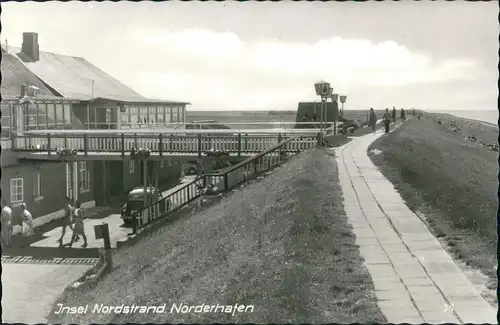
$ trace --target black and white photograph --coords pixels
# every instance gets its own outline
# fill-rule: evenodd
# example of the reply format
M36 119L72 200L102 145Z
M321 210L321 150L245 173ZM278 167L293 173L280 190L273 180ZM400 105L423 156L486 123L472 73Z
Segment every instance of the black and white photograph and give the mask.
M184 324L246 323L305 324L399 323L416 324L498 324L498 283L499 111L498 107L499 53L499 4L495 1L233 1L1 2L1 239L2 323L93 324L157 323Z

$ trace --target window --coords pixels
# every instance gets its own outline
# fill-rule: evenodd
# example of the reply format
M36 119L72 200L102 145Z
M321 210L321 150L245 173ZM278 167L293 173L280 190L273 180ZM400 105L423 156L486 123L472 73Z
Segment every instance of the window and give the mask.
M172 123L177 123L178 121L178 110L177 106L173 106L175 107L172 107Z
M81 192L89 191L90 187L90 174L87 168L87 162L80 162L78 163L79 167L79 173L78 178L79 184L79 188Z
M179 117L178 115L179 122L180 122L184 123L185 122L184 119L184 108L181 106L178 107L179 113Z
M59 103L58 103L56 104L55 105L55 117L56 129L62 129L64 126L64 112L63 105Z
M41 181L40 172L39 174L38 172L33 174L33 181L32 179L33 185L33 197L36 198L41 197Z
M172 113L171 109L173 109L169 106L168 106L166 107L165 108L165 123L171 123L172 119L171 118L171 111Z
M145 124L148 123L148 118L149 118L148 114L147 107L139 107L139 123Z
M122 128L126 128L130 127L130 123L129 119L130 115L130 108L126 107L123 112L120 109L120 120L121 126Z
M129 174L133 174L135 171L135 161L131 160L130 162L129 160Z
M63 103L64 119L64 123L69 129L71 126L71 104L67 103L65 103L64 105Z
M149 107L148 108L149 114L149 118L148 122L154 124L156 123L156 107L152 106L151 106Z
M56 116L55 113L55 104L51 103L48 103L47 106L47 123L48 129L54 129L55 127Z
M137 127L137 125L139 122L138 108L136 107L127 107L127 109L130 113L130 123L131 127Z
M160 168L164 168L165 166L165 161L161 160L163 161L160 161Z
M12 203L19 203L24 201L24 193L23 182L23 178L14 178L10 180L11 204Z
M165 121L165 107L163 106L158 106L157 109L158 124L163 124Z
M47 108L46 110L47 104L43 103L39 103L38 105L37 103L37 115L38 125L38 129L47 129Z
M109 107L108 106L105 110L105 123L108 125L112 123L112 109Z
M36 130L38 125L38 121L37 104L31 103L30 102L27 106L27 111L28 109L27 116L28 114L27 125L27 129L30 130Z
M11 126L11 113L12 107L10 104L6 104L2 103L1 106L1 138L4 139L8 139L10 138Z

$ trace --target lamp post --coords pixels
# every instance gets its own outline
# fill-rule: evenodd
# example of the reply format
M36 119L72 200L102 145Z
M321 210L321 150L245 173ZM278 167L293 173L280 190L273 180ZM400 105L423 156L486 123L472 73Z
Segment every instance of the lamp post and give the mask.
M331 95L332 103L333 107L334 105L334 134L337 134L337 127L338 113L338 103L337 105L337 109L335 112L335 103L339 102L338 101L338 94L333 94Z
M333 88L331 87L330 86L327 95L326 93L325 102L324 116L323 121L324 119L325 135L327 130L328 114L328 98L331 98L333 93Z
M342 112L341 116L343 119L344 109L344 103L346 102L347 96L345 95L341 95L339 96L340 100L340 101L342 105L341 110L341 114Z
M324 81L319 81L321 82L315 83L315 87L316 95L320 96L321 98L322 105L321 106L321 110L320 131L320 145L323 145L323 124L325 108L326 97L327 99L330 92L331 93L332 89L329 83Z

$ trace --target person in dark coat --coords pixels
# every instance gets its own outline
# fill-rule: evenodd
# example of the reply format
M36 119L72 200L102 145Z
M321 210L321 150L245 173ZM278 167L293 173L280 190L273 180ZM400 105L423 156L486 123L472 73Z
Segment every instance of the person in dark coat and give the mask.
M307 112L306 112L302 119L302 122L304 123L309 122L309 116ZM302 128L307 128L309 127L305 124L302 124L301 127Z
M369 115L369 119L368 124L372 129L373 133L375 133L376 129L376 124L377 118L373 108L370 108Z
M385 131L386 134L389 133L391 120L391 115L387 107L386 109L383 117L384 121Z
M396 122L396 109L397 108L393 107L392 114L392 122Z
M401 108L400 117L402 121L405 121L406 119L406 114L404 108Z

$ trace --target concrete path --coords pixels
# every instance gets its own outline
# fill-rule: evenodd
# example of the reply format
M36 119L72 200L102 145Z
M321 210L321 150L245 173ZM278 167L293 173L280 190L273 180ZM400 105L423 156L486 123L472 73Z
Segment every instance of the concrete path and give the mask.
M87 265L49 265L27 264L18 264L2 263L2 323L22 323L29 324L46 323L46 316L49 312L52 304L69 284L73 282L83 275L85 271L93 266Z
M390 323L497 323L496 312L480 294L422 221L408 209L403 200L391 184L371 161L367 154L367 147L383 133L377 132L376 136L372 134L357 138L345 145L336 149L340 181L344 196L346 213L356 236L356 244L360 246L360 251L373 280L379 307Z
M30 255L38 255L40 251L46 249L51 251L41 253L48 254L58 247L58 241L62 230L62 226L55 226L42 233L41 239L30 244L24 251L28 256L2 256L2 287L3 291L2 304L2 322L7 323L46 323L45 318L53 303L69 284L73 283L97 262L97 258L68 258L64 255L72 255L79 256L76 251L85 251L80 247L83 243L82 239L73 245L73 248L64 248L57 252L59 257L52 260L37 259ZM123 222L119 214L110 214L103 218L89 218L84 220L84 226L88 241L87 249L103 247L103 239L95 239L94 225L108 223L110 232L111 246L116 247L117 242L126 240L132 229L122 227ZM163 196L167 196L195 178L191 176L187 176L182 179L180 184L166 191L162 192ZM63 243L69 243L72 233L68 228ZM72 260L63 264L56 264L62 261Z

